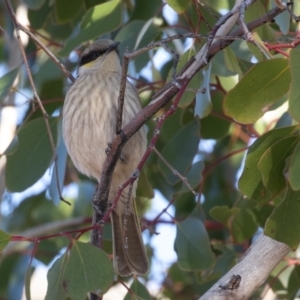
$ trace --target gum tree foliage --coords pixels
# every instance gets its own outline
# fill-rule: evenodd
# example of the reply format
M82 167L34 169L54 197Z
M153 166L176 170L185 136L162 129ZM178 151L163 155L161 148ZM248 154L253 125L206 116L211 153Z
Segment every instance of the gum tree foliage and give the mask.
M300 51L297 38L297 24L285 10L277 16L274 22L262 24L252 31L253 42L246 41L243 35L212 58L209 64L195 75L186 88L174 113L164 121L155 148L141 170L137 195L137 207L141 217L150 209L155 190L159 191L174 209L174 215L164 211L156 218L142 220L142 227L147 232L149 261L156 259L150 241L157 233L157 224L168 223L176 229L174 247L178 259L164 272L160 290L150 297L151 290L147 290L147 282L159 276L155 271L131 282L126 278L120 278L131 290L124 299L195 299L202 295L235 264L251 244L254 234L260 230L272 238L285 243L294 250L270 274L265 284L256 291L253 299L263 297L269 289L280 297L291 300L299 293L300 271L297 255L300 233L299 217L300 213L300 134L299 63ZM28 63L36 90L49 117L49 131L47 131L43 114L33 94L6 2L0 2L1 22L0 59L2 76L0 80L1 130L1 211L0 247L2 251L0 267L0 299L20 299L23 288L30 300L30 279L38 263L49 265L58 254L63 255L53 263L47 275L48 289L46 299L84 299L89 291L104 293L114 286L113 268L108 256L112 253L110 222L104 225L102 251L89 245L92 208L90 200L96 185L95 181L78 173L67 156L61 135L61 110L65 94L70 82L62 71L32 39L21 36ZM210 1L168 0L166 4L160 0L149 1L53 0L10 1L19 21L75 75L79 54L95 38L111 38L121 42L119 49L121 57L127 47L130 52L176 34L196 33L204 35L209 33L218 19L234 6L234 0ZM143 106L149 104L152 96L172 79L173 58L161 46L137 56L129 63L129 76L139 92ZM168 48L179 55L177 73L201 49L208 39L204 36L195 38L180 38L167 43ZM275 6L272 1L262 0L255 2L247 8L244 19L245 23L258 19ZM172 107L170 102L146 122L149 142L153 138L158 118ZM53 153L48 132L51 132L58 157L57 179L53 167ZM64 189L64 196L71 206L59 200L57 180ZM19 116L15 122L7 116L12 109ZM300 4L297 0L292 8L297 16L300 12ZM19 194L37 183L30 192Z

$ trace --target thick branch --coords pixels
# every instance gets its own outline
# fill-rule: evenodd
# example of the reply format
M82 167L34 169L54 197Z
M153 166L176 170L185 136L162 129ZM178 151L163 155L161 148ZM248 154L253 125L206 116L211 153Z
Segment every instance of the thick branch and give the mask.
M248 299L264 282L273 269L291 249L287 245L274 240L262 234L246 252L237 264L202 296L198 300L241 300Z

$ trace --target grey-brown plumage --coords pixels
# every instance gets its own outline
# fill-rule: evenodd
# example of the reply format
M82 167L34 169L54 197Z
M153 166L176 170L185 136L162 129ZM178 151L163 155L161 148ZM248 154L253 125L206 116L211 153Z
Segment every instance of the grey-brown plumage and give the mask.
M118 96L122 70L118 53L116 49L119 43L109 40L97 40L83 52L79 65L78 77L67 93L63 110L63 135L66 146L76 168L82 173L100 180L103 164L106 158L105 150L108 143L114 139L115 135ZM129 187L124 190L111 217L113 229L114 249L114 259L120 275L125 276L132 274L145 274L148 270L148 262L146 252L143 243L139 224L136 214L134 200L137 183L135 182L133 186L131 198L128 197ZM128 179L136 168L146 149L147 142L145 129L141 128L137 133L133 135L123 148L122 153L125 159L125 163L120 161L117 164L113 174L109 195L109 202L114 199L120 185ZM131 83L127 81L124 101L123 118L123 125L127 124L141 109L139 96Z

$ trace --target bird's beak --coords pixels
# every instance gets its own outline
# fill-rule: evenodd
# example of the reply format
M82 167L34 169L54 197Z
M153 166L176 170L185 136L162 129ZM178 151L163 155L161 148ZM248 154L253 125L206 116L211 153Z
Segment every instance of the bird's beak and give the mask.
M120 43L121 42L116 42L112 44L108 47L107 52L108 53L112 52L113 50L117 49Z

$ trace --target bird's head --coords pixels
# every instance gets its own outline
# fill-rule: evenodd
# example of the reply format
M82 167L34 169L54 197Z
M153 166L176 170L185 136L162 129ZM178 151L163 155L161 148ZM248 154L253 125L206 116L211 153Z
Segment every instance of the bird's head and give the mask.
M96 41L87 48L84 51L81 56L79 63L78 76L82 75L88 72L100 71L109 72L121 72L121 67L118 49L120 42L116 42L111 40L105 39L101 39Z

